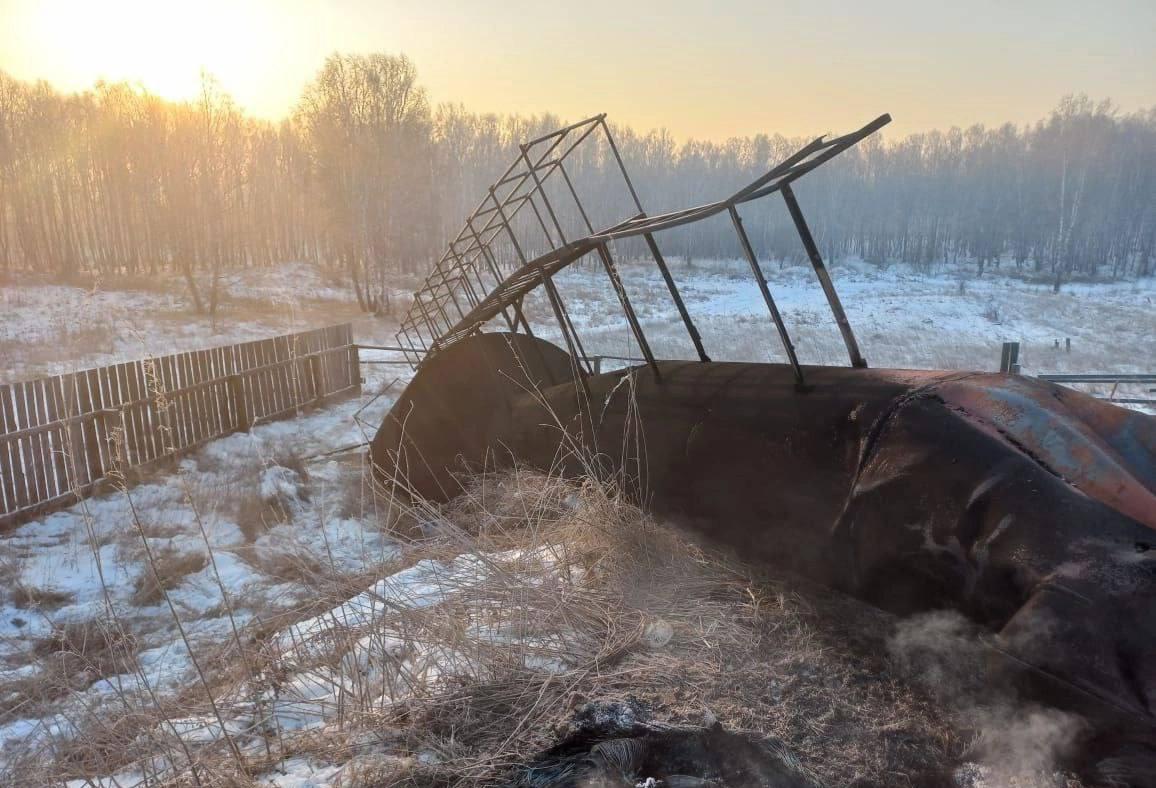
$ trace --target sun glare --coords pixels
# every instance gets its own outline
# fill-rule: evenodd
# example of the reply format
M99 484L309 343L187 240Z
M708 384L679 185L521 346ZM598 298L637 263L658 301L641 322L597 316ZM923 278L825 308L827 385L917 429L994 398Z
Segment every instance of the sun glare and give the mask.
M109 0L100 3L48 0L26 6L25 30L29 32L20 43L30 50L36 49L40 61L51 62L60 73L54 79L86 86L94 75L107 80L132 82L169 100L193 99L200 91L202 71L212 74L236 97L259 96L265 81L271 78L271 34L277 24L277 14L263 4L206 0L196 3L154 2L147 0Z

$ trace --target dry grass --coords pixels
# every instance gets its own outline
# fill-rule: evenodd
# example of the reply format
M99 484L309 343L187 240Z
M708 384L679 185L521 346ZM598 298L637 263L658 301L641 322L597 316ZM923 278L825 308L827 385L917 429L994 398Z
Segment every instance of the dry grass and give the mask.
M773 580L654 522L614 493L589 483L578 490L542 478L522 476L495 482L516 487L515 495L494 495L493 482L470 493L453 520L480 524L485 539L502 539L529 496L537 523L531 531L542 544L563 545L571 565L588 572L561 604L552 588L529 594L520 584L519 606L509 614L516 625L556 632L559 618L569 623L574 641L554 657L568 661L564 672L546 674L526 669L524 659L497 660L508 668L495 674L470 677L461 688L425 699L416 715L411 705L393 724L408 725L410 750L452 754L431 770L416 762L408 779L415 784L484 784L500 777L555 741L575 708L586 700L634 700L654 722L700 725L706 712L729 727L779 738L798 754L808 768L832 785L862 777L892 785L903 774L936 770L959 754L961 745L937 711L892 674L885 655L889 618L860 604L807 585ZM653 632L670 628L667 644L653 648Z
M238 497L235 521L247 542L252 543L271 528L287 521L287 517L284 507L274 502L269 502L256 495L246 495Z
M145 568L135 581L132 602L135 606L144 607L159 604L164 599L164 592L176 588L186 576L199 572L209 564L208 556L203 553L169 550L155 553L153 565Z
M114 622L104 618L73 622L55 626L49 635L32 643L32 655L39 660L37 671L5 683L0 694L0 725L13 720L43 715L53 710L57 702L72 692L86 688L97 680L132 670L138 645L135 638Z
M166 720L209 714L204 693L198 686L159 704L128 698L111 710L93 710L76 722L81 733L52 742L52 756L19 759L21 784L44 784L67 777L115 773L151 754L181 773L161 770L149 784L187 785L195 772L202 785L246 785L292 756L345 765L348 785L490 785L517 777L519 766L564 736L575 712L591 701L630 701L651 722L699 725L709 713L729 728L782 739L824 783L836 785L861 777L897 785L898 775L932 769L958 755L961 744L935 709L891 674L885 653L889 619L851 601L802 584L769 578L654 521L627 501L614 484L570 482L515 470L473 479L466 493L445 507L420 504L408 510L409 521L425 523L418 536L397 534L407 545L397 563L343 578L325 565L306 561L270 568L317 587L315 602L246 630L243 654L227 643L201 661L217 667L205 679L226 718L257 698L286 702L284 681L305 675L318 688L334 688L324 727L290 731L266 716L233 737L244 755L239 760L220 736L189 741L166 730ZM380 614L361 624L307 628L285 643L294 622L309 619L403 567L448 566L459 556L471 556L471 572L436 574L436 604L414 606L388 594L378 599ZM131 652L94 625L53 635L41 653L75 653L105 670L128 671L121 655ZM158 574L175 580L199 564L184 556L158 556Z
M51 610L59 608L71 603L74 599L73 594L49 588L41 588L17 582L13 587L11 593L11 601L14 606L21 609Z
M33 652L38 656L46 658L78 659L87 667L95 668L100 675L108 675L108 669L123 667L125 654L131 652L135 646L130 636L105 619L90 619L83 621L69 623L55 627L50 635L37 643Z

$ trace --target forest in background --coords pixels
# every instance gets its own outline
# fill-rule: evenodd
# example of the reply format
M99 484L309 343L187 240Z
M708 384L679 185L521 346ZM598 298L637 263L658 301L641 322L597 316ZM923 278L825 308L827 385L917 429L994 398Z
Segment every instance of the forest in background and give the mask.
M518 143L564 124L557 116L476 115L454 105L432 105L407 57L387 55L334 55L328 59L289 117L277 124L249 117L206 75L198 100L172 103L131 85L99 83L90 91L65 95L46 83L21 83L0 71L0 273L34 272L64 280L83 274L102 276L178 274L186 280L197 311L215 311L223 271L304 259L344 272L363 308L376 309L398 274L421 274L429 268L498 175L519 155ZM1124 115L1109 102L1071 95L1035 125L957 128L890 138L878 133L799 182L796 191L823 252L833 259L852 254L880 264L901 261L927 266L941 260L974 263L978 275L991 265L1013 265L1061 284L1076 275L1147 276L1156 270L1156 108ZM641 132L611 125L645 207L652 213L713 201L735 191L809 140L775 134L678 144L667 131ZM605 207L619 199L621 183L610 151L595 137L566 165L585 203ZM743 208L757 252L766 259L802 258L799 242L782 202L772 199ZM729 224L706 222L659 236L668 257L735 257L739 252Z

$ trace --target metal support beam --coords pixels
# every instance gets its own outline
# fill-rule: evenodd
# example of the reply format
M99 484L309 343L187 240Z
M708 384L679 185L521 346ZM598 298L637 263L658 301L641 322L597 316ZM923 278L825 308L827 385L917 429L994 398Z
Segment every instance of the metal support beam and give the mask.
M556 249L557 247L544 221L535 201L532 196L528 201L538 221L540 227L546 239L547 243L551 249Z
M554 290L554 295L578 350L579 356L588 373L592 372L593 366L591 361L585 350L578 333L567 310L559 292L551 279L548 278L550 285Z
M568 188L589 233L594 234L594 228L582 204L578 194L563 164L559 163L558 167Z
M699 333L692 320L665 261L652 234L646 233L643 237L660 271L698 354L700 361L709 363L710 359L705 350Z
M536 170L531 169L530 174L534 181L536 189L542 200L551 218L562 245L567 243L565 235L558 218L554 211L546 193L542 181L539 177ZM530 162L527 152L528 147L522 146L522 155L528 166Z
M578 366L579 358L583 359L589 372L589 360L583 351L576 347L577 336L572 334L572 325L566 312L556 287L544 270L540 270L541 279L573 362L576 375L582 379L583 387L587 386L585 377ZM587 387L586 392L588 402L591 396Z
M662 275L701 361L705 362L710 360L704 349L700 335L692 321L663 256L652 233L644 233L644 238L651 254ZM601 123L606 138L628 190L639 213L639 217L645 217L646 214L608 126L603 118Z
M644 357L651 368L657 380L661 380L661 374L639 321L634 311L612 258L606 245L601 243L597 248L600 258L616 292L635 338Z
M467 219L466 225L479 246L481 255L488 265L491 273L495 278L495 286L500 285L501 277L491 256L488 245L484 244L473 226L472 219ZM516 315L512 319L504 307L501 313L511 331L516 332L517 328ZM470 264L478 281L478 285L485 294L485 286L477 267ZM449 250L457 257L452 243ZM459 266L463 265L459 257Z
M781 190L843 336L853 366L866 366L818 250L790 189L790 184L890 121L886 114L855 132L831 140L815 139L729 198L648 218L605 116L598 115L520 145L520 154L490 188L414 297L414 303L398 331L418 354L430 355L503 316L511 330L530 329L522 298L540 283L539 274L551 276L592 251L600 255L643 354L656 373L660 372L624 287L608 247L614 240L642 236L661 274L700 359L710 360L656 239L661 230L687 225L729 211L798 380L803 378L794 349L737 212L737 205ZM599 128L606 136L606 143L638 214L596 231L593 214L587 211L564 160ZM577 231L565 227L544 185L556 170L576 203L583 238L566 238ZM522 247L512 222L527 202L544 237L547 249L542 255ZM507 233L522 265L503 279L493 243L503 233ZM556 297L564 329L580 355L580 344L564 306ZM486 278L493 276L493 290Z
M857 368L867 368L867 362L861 353L852 329L833 283L793 192L789 184L784 184L780 189L798 233L823 290L843 338L850 358L851 366Z
M489 191L489 195L495 206L496 215L509 238L520 262L523 266L527 263L527 259L506 215L502 204L497 200L492 186ZM513 305L515 312L515 318L520 320L528 336L535 336L522 309L523 299L519 298Z
M623 176L634 203L640 213L645 213L633 184L629 176L617 146L606 122L604 116L600 122L613 155Z
M535 336L533 331L525 315L522 307L523 303L523 299L519 298L517 301L513 302L513 307L515 311L515 318L520 321L527 335L531 337Z
M770 292L769 287L765 278L736 208L732 205L728 209L745 255L758 284L764 300L770 312L788 359L793 369L796 380L796 385L801 388L805 385L804 377L797 358L796 353L783 320Z

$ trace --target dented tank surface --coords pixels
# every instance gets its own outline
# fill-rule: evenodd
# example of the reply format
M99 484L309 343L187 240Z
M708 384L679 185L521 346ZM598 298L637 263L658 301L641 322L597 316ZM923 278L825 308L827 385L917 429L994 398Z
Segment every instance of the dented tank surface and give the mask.
M381 479L405 477L415 493L434 498L453 496L457 471L512 463L582 472L579 455L596 455L605 469L624 471L652 511L732 547L746 557L785 566L901 614L948 606L959 609L994 632L993 645L1034 689L1097 720L1104 727L1151 743L1156 686L1156 428L1156 419L1029 377L982 373L806 367L803 390L786 364L659 361L657 376L645 367L586 377L577 385L569 355L542 340L518 334L480 334L450 346L427 360L382 425L370 450Z

